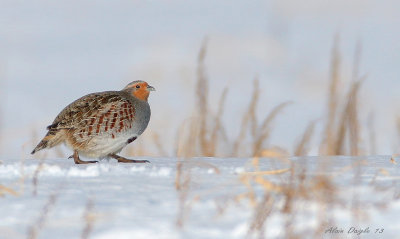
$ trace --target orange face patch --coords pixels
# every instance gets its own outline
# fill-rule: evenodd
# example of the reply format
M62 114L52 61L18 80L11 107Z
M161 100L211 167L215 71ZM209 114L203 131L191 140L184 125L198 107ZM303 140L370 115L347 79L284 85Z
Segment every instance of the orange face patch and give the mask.
M145 82L140 82L142 83L138 83L134 85L133 86L134 90L133 91L133 95L137 98L141 100L143 100L147 101L148 98L150 93L148 89L147 88L148 84Z

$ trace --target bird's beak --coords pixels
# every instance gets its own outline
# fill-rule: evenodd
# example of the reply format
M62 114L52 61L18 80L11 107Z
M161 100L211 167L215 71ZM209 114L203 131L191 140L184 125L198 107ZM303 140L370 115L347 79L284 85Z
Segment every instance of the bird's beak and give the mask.
M148 85L147 88L148 91L155 91L155 88L152 86Z

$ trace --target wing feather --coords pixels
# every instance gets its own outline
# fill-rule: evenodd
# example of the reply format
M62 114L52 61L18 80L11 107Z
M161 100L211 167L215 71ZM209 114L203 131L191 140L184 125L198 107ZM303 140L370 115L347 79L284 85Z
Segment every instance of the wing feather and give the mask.
M46 128L51 131L63 129L72 130L74 135L77 140L87 140L88 137L106 133L112 135L116 134L127 128L133 122L134 116L134 107L131 101L119 93L121 92L103 92L86 95L75 101L62 110L51 125Z

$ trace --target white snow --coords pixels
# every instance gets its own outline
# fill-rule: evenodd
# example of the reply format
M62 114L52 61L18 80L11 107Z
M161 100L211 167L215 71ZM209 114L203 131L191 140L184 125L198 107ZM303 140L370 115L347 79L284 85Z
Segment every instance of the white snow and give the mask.
M285 195L277 190L267 190L254 180L256 176L248 177L247 185L244 176L248 172L256 172L251 159L213 158L195 158L196 162L181 159L183 164L180 174L180 191L175 187L178 160L174 158L145 158L152 162L148 164L119 164L114 161L102 161L98 164L84 165L75 165L72 160L63 159L39 160L19 160L3 159L0 165L0 185L14 191L16 195L0 190L0 210L1 214L0 227L0 239L26 238L34 233L40 238L83 238L82 233L88 227L88 238L102 239L113 238L233 238L258 237L259 233L267 238L285 238L290 231L302 238L352 238L358 236L347 231L352 227L370 231L361 234L360 238L395 238L400 232L400 222L397 217L400 213L399 164L392 164L386 156L375 157L324 157L292 158L288 161L275 159L259 159L258 170L263 172L287 168L293 163L295 175L299 175L305 169L305 177L310 186L303 190L309 197L295 196L289 214L282 211L285 204ZM264 180L281 186L290 181L291 171L279 174L259 176ZM335 189L333 194L327 196L317 190L324 190L329 184L318 184L316 179L327 176ZM272 204L263 208L258 204L252 204L248 196L250 192L255 192L255 202L261 202L266 195L273 199ZM267 210L272 210L266 217L265 223L255 230L250 229L256 215L262 217ZM344 230L343 234L325 233L331 227ZM295 176L293 191L303 186ZM358 163L362 162L360 168L350 167ZM320 228L321 222L326 220L326 224ZM384 229L382 233L376 232L377 229ZM322 161L325 167L320 167ZM177 226L180 220L182 226ZM88 206L91 202L93 207Z

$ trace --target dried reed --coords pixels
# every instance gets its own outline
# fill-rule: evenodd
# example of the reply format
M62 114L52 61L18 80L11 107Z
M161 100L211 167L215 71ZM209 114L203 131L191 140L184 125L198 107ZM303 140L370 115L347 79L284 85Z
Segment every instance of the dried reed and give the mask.
M396 156L394 155L392 155L390 161L392 164L397 164L396 160L395 159Z
M222 123L221 118L224 112L224 108L227 92L228 94L228 90L226 87L223 92L219 101L219 105L215 120L214 128L212 129L211 134L209 145L209 155L213 156L217 155L217 151L219 140L218 135L221 134L221 137L226 143L227 139L225 129Z
M225 102L228 90L225 88L220 98L216 114L213 114L208 104L209 100L208 98L209 94L209 81L206 75L206 71L204 62L207 51L207 39L205 39L201 47L198 55L197 66L196 100L197 112L193 119L195 124L198 124L198 144L198 148L195 143L191 146L199 149L194 156L202 156L211 157L217 155L218 145L221 138L226 140L225 127L223 126L221 118L223 114Z
M340 77L339 78L340 66L339 40L339 37L337 34L334 40L334 45L332 49L331 67L330 80L327 110L328 108L327 120L325 126L323 142L322 141L321 148L322 152L319 152L324 155L331 155L335 154L334 150L336 141L334 136L336 131L335 127L336 123L336 117L338 105L338 91L337 93Z
M226 98L228 90L224 89L218 104L218 109L215 115L211 112L208 102L209 88L208 89L209 81L206 75L204 62L207 50L207 42L206 39L203 43L198 55L196 93L197 114L191 118L192 126L198 129L191 133L196 133L198 140L188 141L190 143L189 147L195 148L191 157L196 156L207 156L205 157L219 156L218 151L218 146L221 141L225 142L229 142L226 136L224 125L221 120L224 112ZM226 145L227 148L232 148L231 156L237 157L241 150L242 142L246 142L246 138L248 131L252 139L252 156L260 156L265 143L268 139L271 131L271 123L276 117L288 104L288 102L276 106L259 126L256 113L260 92L258 79L254 79L254 88L251 100L247 111L244 113L238 137L234 141L231 145Z
M0 197L2 197L8 194L10 195L17 196L19 195L19 193L13 189L2 185L0 183Z
M279 237L286 238L304 238L304 233L307 233L307 238L320 238L328 228L335 224L335 218L332 209L337 208L342 208L348 210L351 214L354 220L352 225L357 226L360 221L365 219L367 215L363 210L366 202L362 199L356 191L353 192L352 200L349 202L342 197L344 189L335 183L334 179L337 175L330 176L321 174L307 173L308 168L303 166L308 164L299 163L291 163L290 169L282 170L276 170L276 174L272 172L264 174L257 172L259 159L255 159L252 161L255 172L248 173L244 173L249 180L243 181L243 177L241 174L241 179L249 189L249 193L240 195L240 199L247 198L255 201L252 218L250 219L247 237L252 238L256 237L260 238L264 238L268 236L266 223L270 218L276 214L282 215L283 234ZM303 229L296 226L296 218L302 218L307 211L298 205L305 203L317 203L318 207L316 225L312 231L300 231ZM354 179L352 186L360 185L360 175L361 167L367 164L363 161L358 161L338 171L342 173L353 169ZM281 175L282 173L289 177L285 180L274 183L274 188L259 182L270 181L261 177L268 175L272 176ZM368 204L368 208L374 207L380 209L387 201L386 199L379 202ZM256 196L254 193L259 186L264 189L261 197ZM386 175L389 173L384 170L378 170L380 174ZM388 190L392 191L394 187L379 190ZM398 193L392 197L398 197Z
M352 85L348 99L348 103L346 109L347 113L346 114L348 118L348 126L350 142L350 155L356 156L359 155L359 151L360 131L360 126L358 114L358 94L362 80L358 81L357 81Z
M320 238L321 232L328 225L333 225L333 215L328 211L337 205L341 205L341 202L337 196L337 188L332 177L307 173L308 169L305 162L301 163L290 162L290 168L280 169L265 172L259 171L259 167L260 159L256 158L252 160L253 172L246 172L240 175L240 179L248 189L247 193L241 194L236 198L240 200L247 198L254 207L253 216L250 222L247 237L252 237L265 238L266 223L271 216L277 213L281 213L287 216L283 217L284 232L284 238L299 238L299 229L295 227L295 221L296 215L304 213L303 209L299 208L299 202L315 202L319 204L318 223L315 230L311 235L315 238ZM279 181L263 178L266 176L273 177L284 175L284 177ZM261 198L256 195L257 187L261 187L263 189ZM276 202L284 202L282 203L274 203Z
M176 221L176 225L179 229L183 227L190 210L188 200L191 181L191 173L186 171L182 173L183 164L179 164L178 169L182 172L178 175L182 175L181 177L177 177L176 182L176 186L178 193L178 197L179 203L177 220Z
M368 117L367 127L368 129L369 148L370 149L369 154L372 155L376 155L376 138L375 121L375 117L374 113L371 112Z
M347 132L349 135L349 142L350 154L354 156L359 155L359 133L360 127L358 119L357 106L358 92L362 81L358 81L353 83L347 97L347 103L342 113L340 122L338 126L338 133L336 137L336 142L333 146L334 155L342 155L346 154L345 147L345 139Z
M152 138L155 145L158 151L158 154L161 156L166 156L168 155L162 144L160 140L159 134L158 133L154 133Z
M266 229L265 224L268 218L272 212L274 208L274 205L273 205L275 201L273 197L268 194L264 194L263 199L259 202L255 208L253 217L251 221L250 226L247 233L247 238L251 238L250 237L255 234L258 235L258 238L265 238L265 231Z
M277 116L285 107L291 103L292 102L285 102L278 105L272 109L272 110L267 116L264 120L262 124L257 128L256 132L257 132L253 142L253 157L256 157L260 155L262 151L264 144L268 139L270 135L271 131L271 125L273 121Z
M247 110L244 114L242 120L240 129L239 134L234 143L232 148L233 148L232 156L235 157L239 156L239 153L241 149L241 143L246 140L247 131L249 132L252 138L252 151L251 156L256 157L261 156L263 150L265 146L264 144L268 139L270 135L271 131L271 125L273 121L277 116L290 102L285 102L280 104L273 108L260 125L258 123L256 111L260 93L259 82L257 78L254 81L254 88L251 100Z
M205 72L204 60L206 55L207 40L206 38L203 42L198 55L197 74L197 81L196 94L198 114L197 115L199 127L199 136L201 152L206 156L211 156L209 150L208 129L209 129L207 120L207 116L209 111L208 106L208 81Z
M193 121L186 121L180 128L178 136L177 154L178 158L176 168L175 185L178 195L178 199L179 203L177 220L176 221L176 225L178 228L182 228L186 219L190 209L188 201L191 183L191 168L186 166L185 161L186 161L195 154L195 149L188 144L195 144L197 139L198 131L198 124Z
M240 149L241 144L245 138L248 127L250 127L250 131L255 138L257 125L256 110L257 106L260 92L259 87L259 82L257 78L256 78L253 83L254 85L252 97L249 104L247 112L245 112L242 118L241 126L240 129L239 134L234 143L232 156L237 157Z
M86 204L85 211L83 217L83 218L85 222L85 226L82 232L81 237L83 239L88 239L91 232L92 232L94 224L96 219L96 215L93 212L94 206L94 202L92 199L88 199Z
M208 119L204 116L195 116L184 121L184 123L179 127L177 138L176 154L178 158L176 166L175 187L177 191L179 204L176 225L178 228L182 228L189 214L192 204L197 200L197 196L191 196L192 174L192 168L196 166L211 168L217 173L219 173L219 169L212 164L191 158L197 155L215 155L215 148L212 148L211 143L217 138L216 134L221 131L222 127L218 122L211 131L202 125ZM221 105L219 112L222 112L222 107ZM224 97L221 100L223 106Z
M323 138L320 148L320 155L343 155L348 154L356 156L356 155L360 155L360 125L358 113L358 96L360 87L365 78L365 76L361 78L358 77L359 57L362 48L357 48L355 55L353 74L353 82L347 95L346 100L340 114L338 114L340 106L341 106L337 90L340 79L339 74L340 56L338 44L338 38L336 36L332 50L331 69L331 73L329 91L327 120L325 126ZM348 142L348 152L346 149L346 142Z
M42 209L39 217L32 226L29 227L28 232L28 238L31 239L37 239L40 232L43 228L44 227L47 220L48 215L55 205L56 202L58 198L58 193L54 193L49 196L48 200Z
M33 190L32 192L33 196L36 196L37 194L38 178L39 174L42 170L44 166L44 162L43 158L41 159L40 159L39 163L34 172L32 180Z
M179 159L178 157L176 168L175 185L178 195L178 202L179 202L177 219L176 221L176 225L178 228L182 228L189 215L192 205L199 199L199 195L191 195L191 189L193 180L192 171L193 167L203 167L211 169L216 173L219 174L220 170L215 166L207 162L204 162L198 159L195 159L188 157L194 153L194 149L190 146L190 142L193 142L198 134L198 124L189 121L190 124L188 126L190 127L188 131L181 129L180 132L183 133L189 132L188 134L184 134L179 137L178 153Z
M312 121L307 127L300 140L295 147L294 154L294 156L306 156L309 150L308 148L313 134L316 122L317 121Z

